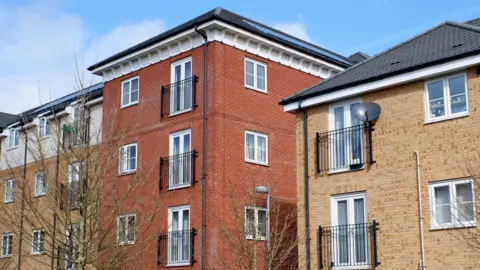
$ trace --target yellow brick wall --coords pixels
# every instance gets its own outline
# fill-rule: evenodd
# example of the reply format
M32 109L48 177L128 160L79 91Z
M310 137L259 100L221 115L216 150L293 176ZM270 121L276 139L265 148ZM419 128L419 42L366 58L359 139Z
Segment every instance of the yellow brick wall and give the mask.
M476 173L480 173L479 159L480 153L480 77L473 68L467 71L470 116L429 124L425 124L424 89L425 80L418 81L367 94L361 97L363 101L372 101L381 105L383 111L376 123L373 135L373 152L376 163L360 171L348 172L326 175L318 175L315 171L315 133L328 131L328 104L314 107L308 109L309 182L310 210L311 256L312 269L319 269L317 249L317 230L319 225L331 226L331 195L360 191L366 191L368 221L377 220L380 224L380 231L378 237L378 253L381 264L377 269L418 269L420 250L418 198L415 157L414 152L419 150L422 172L421 176L422 206L424 217L424 233L427 269L480 269L480 254L466 251L468 247L457 238L472 229L444 230L431 230L431 212L429 190L429 182L464 177L472 174L468 167L478 168ZM303 113L297 113L297 162L298 215L300 269L306 269L304 176Z

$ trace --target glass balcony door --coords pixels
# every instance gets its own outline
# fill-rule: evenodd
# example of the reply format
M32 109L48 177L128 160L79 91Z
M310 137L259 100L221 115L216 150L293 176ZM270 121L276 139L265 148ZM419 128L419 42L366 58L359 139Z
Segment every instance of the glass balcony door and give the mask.
M175 207L169 209L169 225L168 248L168 264L170 265L190 263L190 210L188 206L183 206L181 207Z
M190 109L192 106L192 80L190 79L192 76L192 63L191 58L186 58L172 64L171 97L171 113L181 112Z
M169 178L169 187L177 187L191 184L191 170L192 162L190 153L191 149L191 134L189 130L170 135L170 149Z

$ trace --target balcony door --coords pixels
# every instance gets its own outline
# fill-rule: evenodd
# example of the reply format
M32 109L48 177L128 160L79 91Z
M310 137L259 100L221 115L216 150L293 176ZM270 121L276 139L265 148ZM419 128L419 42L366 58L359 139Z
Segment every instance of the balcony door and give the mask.
M332 197L332 239L333 247L332 247L334 266L355 266L368 265L368 229L365 192Z
M329 147L329 158L330 166L334 172L337 171L348 170L352 166L361 167L364 162L363 151L363 129L359 127L363 123L353 115L353 107L361 102L360 100L355 100L334 104L330 106L329 119L329 129L330 133L328 141Z
M179 113L183 111L191 109L192 105L192 61L190 57L189 58L183 59L172 64L171 76L171 103L170 107L171 109L170 113Z
M175 187L179 187L191 184L191 168L192 164L190 152L191 152L191 133L190 129L185 131L177 132L170 135L170 158L169 169L170 173L169 178L169 186L173 188Z
M190 208L187 204L187 206L181 206L173 207L169 208L169 219L168 254L168 265L184 265L190 263Z

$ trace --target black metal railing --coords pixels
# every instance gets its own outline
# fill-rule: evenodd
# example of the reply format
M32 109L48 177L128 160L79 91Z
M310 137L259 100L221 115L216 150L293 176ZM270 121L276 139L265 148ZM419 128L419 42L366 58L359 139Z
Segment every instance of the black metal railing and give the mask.
M194 76L178 82L172 83L174 84L166 85L161 87L161 117L167 116L184 111L191 109L197 106L196 101L196 85L198 81L198 78L195 74Z
M171 231L167 233L160 233L158 236L158 248L157 252L158 260L157 262L159 266L191 265L195 262L194 257L194 239L197 234L197 229L187 230Z
M160 159L160 174L159 184L160 190L167 189L173 189L186 186L192 185L196 182L195 179L195 160L197 156L197 151L193 150L182 154L175 155L168 157L164 157Z
M60 201L60 209L62 210L77 209L80 205L80 185L78 181L73 181L68 184L61 184L60 187L60 192L61 196Z
M320 269L330 269L336 267L369 266L374 267L379 266L377 251L377 232L379 229L379 224L375 220L371 223L363 223L325 227L319 226L318 233L318 252Z
M316 141L315 145L316 155L316 167L317 173L332 172L347 170L362 169L366 163L373 164L372 145L372 133L373 129L371 125L365 124L367 125L358 125L354 126L330 131L321 133L316 132ZM366 158L365 153L369 153Z
M70 149L81 146L88 142L89 132L89 123L88 119L83 121L77 121L63 125L63 144L65 149Z

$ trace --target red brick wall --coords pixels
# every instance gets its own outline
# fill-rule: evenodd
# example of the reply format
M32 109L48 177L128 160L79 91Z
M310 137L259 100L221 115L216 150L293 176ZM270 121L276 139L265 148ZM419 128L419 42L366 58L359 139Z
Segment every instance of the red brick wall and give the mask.
M232 198L236 199L241 213L256 184L271 188L272 196L284 200L296 202L295 116L283 112L283 107L278 104L279 100L319 81L319 78L250 54L214 41L208 48L208 67L209 71L208 92L207 189L207 264L213 268L221 268L221 263L235 264L231 245L226 244L223 228L239 227L232 217ZM108 136L113 125L117 136L125 127L129 130L123 143L138 142L138 167L141 173L120 177L115 169L108 180L110 190L125 190L129 183L145 179L146 183L136 189L131 199L122 206L125 212L136 212L139 224L151 217L152 222L148 221L149 226L141 227L137 230L137 244L146 250L134 263L140 269L156 269L156 233L167 232L168 207L190 203L191 217L191 227L199 230L195 240L195 270L201 266L201 174L202 152L203 74L203 46L106 83L104 90L104 136ZM192 187L174 191L159 191L159 157L168 155L169 133L190 128L192 136L192 148L199 152L196 162L196 184ZM197 85L197 107L191 112L178 116L160 118L160 87L170 83L170 63L188 56L192 57L193 71L199 78ZM244 162L244 133L246 129L268 134L268 154L269 166L262 166ZM267 62L268 95L244 87L244 56ZM139 104L120 110L121 80L140 75ZM108 211L106 199L103 211ZM233 190L235 195L229 195L229 190Z

